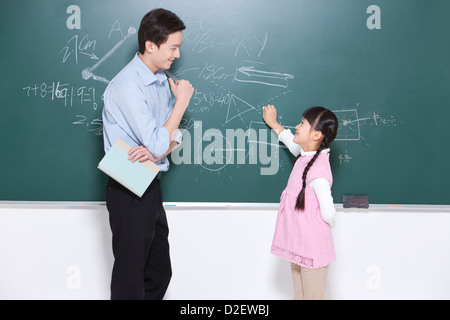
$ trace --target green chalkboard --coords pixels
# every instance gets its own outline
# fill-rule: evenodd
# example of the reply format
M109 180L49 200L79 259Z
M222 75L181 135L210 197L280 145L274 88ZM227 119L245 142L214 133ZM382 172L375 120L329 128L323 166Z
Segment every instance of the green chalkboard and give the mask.
M108 83L132 58L138 49L137 31L142 16L151 9L162 6L177 13L188 27L183 34L182 56L169 70L178 78L189 79L196 89L182 123L185 139L179 150L170 157L172 169L162 177L163 197L165 202L237 202L276 203L286 184L295 158L270 133L262 118L262 107L268 104L276 105L280 124L292 129L300 122L302 112L310 106L320 105L335 111L340 121L338 136L332 148L331 158L334 177L333 198L340 203L344 194L368 194L370 203L387 204L450 204L448 160L450 156L448 145L450 109L450 2L442 0L280 0L129 1L109 0L37 1L1 0L0 5L2 15L0 33L1 44L0 57L1 82L0 103L0 201L103 201L106 176L96 168L103 155L102 122L102 95Z

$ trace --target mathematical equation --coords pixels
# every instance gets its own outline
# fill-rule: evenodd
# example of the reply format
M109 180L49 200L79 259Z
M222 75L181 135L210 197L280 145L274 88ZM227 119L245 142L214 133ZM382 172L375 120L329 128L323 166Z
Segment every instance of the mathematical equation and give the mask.
M97 110L98 105L97 101L98 97L96 93L96 88L93 87L81 86L77 88L67 83L62 83L59 81L48 83L44 82L39 84L33 84L22 88L27 97L36 97L44 99L49 99L52 101L61 101L65 107L72 107L77 104L82 105L87 105L91 106L93 110Z
M38 84L34 84L21 88L27 97L33 98L46 99L51 101L60 102L65 108L80 107L84 107L83 111L90 114L92 110L96 111L98 107L99 96L95 87L82 86L76 87L67 83L62 83L59 81L48 82L50 83L45 82ZM86 127L88 131L92 131L97 135L102 135L103 125L101 116L93 116L91 120L87 114L75 114L71 124L79 126Z

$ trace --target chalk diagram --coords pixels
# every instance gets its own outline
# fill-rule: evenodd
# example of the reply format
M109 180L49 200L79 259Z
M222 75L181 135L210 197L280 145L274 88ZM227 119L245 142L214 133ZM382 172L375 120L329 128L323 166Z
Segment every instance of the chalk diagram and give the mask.
M339 129L335 141L359 141L361 138L360 125L360 121L366 120L369 118L360 119L358 116L357 108L349 110L335 110L333 111L338 118L339 124Z
M94 74L94 71L118 49L129 37L135 34L136 34L136 30L134 27L130 27L126 35L111 49L94 65L92 67L84 69L82 72L82 78L85 80L93 79L97 81L99 81L108 85L110 81L103 77Z
M236 69L236 74L234 80L238 82L251 83L260 84L278 87L287 88L289 79L294 79L293 75L285 73L273 72L258 70L253 67L248 67L244 66Z
M212 85L222 91L221 97L216 97L215 103L225 107L226 113L224 117L222 127L226 127L234 121L242 122L243 128L252 129L256 126L267 130L270 137L270 131L264 122L256 121L250 119L262 119L262 107L283 96L294 92L289 87L289 81L293 80L295 76L287 73L265 70L264 63L256 61L261 55L265 48L269 34L264 32L264 37L260 39L255 38L254 44L262 45L257 50L257 56L253 55L249 37L244 37L238 41L234 38L231 43L237 44L233 53L235 57L241 52L245 57L253 60L242 59L239 65L229 74L218 77L218 72L223 68L209 65L203 69L202 79L208 82L208 87ZM224 134L220 133L224 144L222 148L207 142L215 138L207 134L202 137L196 148L197 152L194 156L193 163L201 166L200 174L204 171L217 174L225 173L227 165L231 164L239 168L239 163L234 163L235 154L244 152L247 160L257 150L247 148L243 149L234 147ZM227 85L223 85L217 78L230 79L231 83L275 88L277 93L262 104L256 105L250 102L229 90ZM121 36L120 40L92 66L81 71L81 78L87 81L91 79L107 85L111 81L97 72L99 67L108 59L132 36L136 34L136 28L129 27L126 34ZM186 37L189 42L189 36L195 36L192 51L197 50L197 54L207 50L215 45L224 48L225 44L210 42L210 29L197 35L192 33ZM278 148L283 146L273 143L266 136L259 139L249 139L248 143L252 143L271 148L275 147L278 155ZM190 72L200 72L201 68L194 66L184 66L173 72L176 78ZM119 23L116 19L112 30L122 32ZM200 148L205 141L204 149ZM209 111L207 107L201 111ZM243 114L250 114L244 118ZM255 116L250 115L255 112Z
M291 90L286 91L271 98L263 105L255 106L222 87L221 88L228 91L225 105L226 111L222 126L224 127L233 121L240 121L245 129L251 130L264 129L270 134L270 130L264 122L254 121L252 115L244 120L243 115L249 113L257 113L256 119L262 119L262 107L279 97L279 96L291 93ZM223 149L206 147L204 151L197 147L197 153L202 152L204 161L201 165L202 169L220 174L220 170L223 170L228 164L235 164L239 169L239 165L233 162L235 154L242 151L246 153L245 159L248 159L251 153L256 151L250 147L247 149L232 148L232 144L227 139L221 132L221 137L225 144ZM284 83L282 87L287 86L287 79L294 79L292 75L286 76L283 74L280 78L278 73L271 73L274 77L271 76L264 79L264 84L262 81L253 79L239 82L249 82L261 85L273 86L280 87L279 82L281 78ZM260 137L256 139L252 139L249 135L247 143L248 147L252 143L260 145L269 145L267 147L286 148L283 146L268 142L270 138L264 137ZM215 164L211 159L217 159L217 154L222 155L224 161L220 161ZM276 83L269 82L269 79L274 79ZM209 138L209 135L205 135L202 139ZM199 153L196 158L200 158ZM233 179L229 177L231 181Z
M233 161L231 151L235 151L239 149L232 149L231 143L220 133L225 142L225 148L217 148L213 146L207 146L204 150L201 147L203 141L208 141L211 139L208 137L216 137L210 133L209 133L203 136L202 140L198 142L197 150L198 150L196 155L197 157L194 161L194 163L199 163L201 167L207 170L212 171L218 171L222 169ZM217 157L222 158L217 162Z
M240 121L246 129L268 129L263 121L253 120L262 118L262 107L273 102L281 96L294 92L289 87L289 81L295 79L294 75L286 73L264 70L264 63L252 60L244 60L236 67L234 71L228 74L221 74L223 67L217 67L211 64L204 68L200 74L203 80L207 81L222 91L221 97L215 97L215 102L226 108L226 113L221 127L225 127L234 121ZM367 147L372 148L363 135L361 127L368 124L376 126L382 124L392 127L396 126L396 120L392 115L388 118L383 118L375 112L370 117L361 117L358 111L359 103L354 107L337 110L333 110L339 120L339 129L335 141L345 142L346 147L345 152L338 157L341 164L350 163L353 158L349 153L347 147L348 143L357 142L363 142ZM249 144L265 145L270 148L287 148L282 144L274 144L266 138L260 139L253 139L249 136L247 141L249 146L247 150L232 148L230 142L222 133L223 148L212 147L208 146L203 150L197 146L198 154L193 156L204 160L199 164L203 170L218 174L230 164L240 166L232 161L236 152L245 152L247 159L253 151ZM275 95L260 105L254 105L230 91L226 86L222 85L220 80L230 79L232 83L241 83L247 85L253 85L284 90ZM132 36L136 34L136 29L131 26L118 42L100 59L92 66L82 70L81 75L84 80L92 79L108 85L110 80L96 73L98 67L109 58ZM192 50L197 49L202 45L200 52L206 51L214 45L225 47L224 43L209 43L211 35L211 28L206 32L195 36ZM189 72L199 72L202 68L184 66L173 72L177 78ZM240 49L251 59L250 46L244 46L246 38L239 41L232 41L239 43L234 53L236 57ZM266 32L264 41L257 41L264 44L258 52L258 58L265 49L268 36ZM284 126L292 131L296 131L294 126ZM202 140L212 139L209 135L204 135ZM248 113L250 116L244 119L243 115ZM257 113L254 118L251 113ZM217 161L221 156L223 161ZM119 25L118 20L114 24Z
M88 33L82 37L77 34L68 40L65 47L59 52L63 55L62 62L66 63L69 57L73 57L75 64L78 65L80 55L86 56L92 60L98 61L93 66L86 68L81 71L81 78L86 81L91 79L99 82L104 85L108 85L111 81L97 73L97 69L117 51L131 36L135 35L137 31L133 26L129 27L126 34L124 34L118 20L115 20L110 30L108 38L110 38L112 33L119 33L120 39L100 60L94 52L96 48L97 41L89 39ZM89 128L86 130L93 132L97 135L102 135L103 131L103 124L101 115L96 115L95 119L91 120L92 116L85 114L75 114L75 121L71 124ZM97 111L97 105L95 93L97 89L94 85L90 87L82 86L75 93L81 100L81 105L83 101L92 102L93 110ZM63 89L55 92L57 98L63 98L67 103L67 99L72 105L74 94L74 89L66 88L67 84L62 84ZM92 92L91 95L86 94Z
M214 112L220 113L219 109L224 111L219 126L226 128L240 122L242 130L254 129L258 124L269 133L269 139L266 137L247 139L245 149L235 147L222 132L217 139L224 141L223 148L208 146L203 150L197 145L196 160L203 156L202 169L200 173L207 171L218 174L222 171L226 171L227 165L232 165L238 169L240 165L248 164L248 159L258 154L255 145L272 148L275 144L266 142L270 139L270 129L263 123L259 123L255 119L262 120L262 107L272 102L282 96L294 92L289 87L290 81L296 77L292 74L267 69L262 61L262 54L267 47L269 32L264 32L254 36L244 35L237 39L228 39L229 41L216 41L212 32L212 28L207 27L205 21L194 21L184 39L184 47L188 46L187 51L191 50L194 55L202 54L211 50L215 53L205 57L208 59L215 58L217 63L206 60L203 66L193 65L185 65L172 73L178 78L188 74L187 79L200 79L206 83L206 92L202 92L197 88L191 103L198 106L192 108L191 116L195 117L216 108ZM271 97L257 105L244 95L250 85L268 89L262 89L264 93L275 93ZM237 163L233 161L236 154L242 155L244 151L246 163ZM225 67L220 60L235 61L235 66ZM232 83L236 89L247 88L243 91L231 89ZM231 60L222 57L228 53L232 58ZM204 140L212 138L205 135ZM220 160L214 163L213 159ZM279 143L276 147L278 152Z
M358 111L359 103L354 107L356 108L351 109L333 110L338 119L339 125L338 132L335 141L344 141L346 146L348 142L363 141L367 147L371 148L371 146L361 133L361 126L368 123L373 126L377 126L381 124L391 127L396 127L397 123L396 118L391 114L389 118L385 118L375 112L369 117L360 118ZM340 164L349 163L353 157L351 156L346 148L345 153L338 156Z

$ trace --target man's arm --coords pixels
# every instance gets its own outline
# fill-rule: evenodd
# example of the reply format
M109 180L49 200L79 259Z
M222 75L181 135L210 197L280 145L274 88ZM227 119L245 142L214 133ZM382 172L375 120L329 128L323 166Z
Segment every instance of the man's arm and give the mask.
M176 98L176 102L170 115L163 127L167 130L171 141L167 150L163 155L158 158L155 158L146 147L142 146L133 147L129 152L129 159L133 162L137 160L141 161L150 160L155 162L163 158L172 152L173 149L177 146L178 142L172 141L179 126L185 111L193 94L194 89L188 80L178 80L175 84L171 78L169 79L171 89Z
M172 152L174 148L178 145L178 142L172 140L166 153L159 158L155 158L148 150L145 146L136 146L130 149L129 154L128 152L129 156L128 160L134 162L138 160L141 162L147 160L149 160L153 162L156 162L162 159Z
M175 83L170 77L169 81L171 89L176 98L176 102L172 111L167 121L163 126L168 130L171 140L173 139L175 132L179 126L185 111L187 108L194 91L194 89L190 82L186 80L179 80Z
M179 143L175 141L171 141L168 151L161 157L155 160L158 161L162 159L171 153L179 144Z

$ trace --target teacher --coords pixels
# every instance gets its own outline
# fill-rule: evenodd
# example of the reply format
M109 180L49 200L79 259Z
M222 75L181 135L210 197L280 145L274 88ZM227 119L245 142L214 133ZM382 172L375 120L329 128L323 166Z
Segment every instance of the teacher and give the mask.
M163 70L169 69L175 59L180 57L180 47L182 43L182 31L186 27L176 14L164 9L155 9L146 14L142 19L138 33L139 51L129 63L114 77L105 90L103 116L104 149L106 153L118 137L133 147L129 153L129 161L139 161L150 160L158 164L163 172L169 170L169 162L166 156L181 143L181 134L178 127L194 91L192 86L187 80L180 80L175 83L172 79L168 79ZM168 238L168 226L165 211L163 207L159 176L151 184L141 198L137 196L111 178L107 182L106 201L112 233L112 245L114 260L111 282L111 299L155 300L163 298L172 276ZM173 105L171 91L177 100Z

